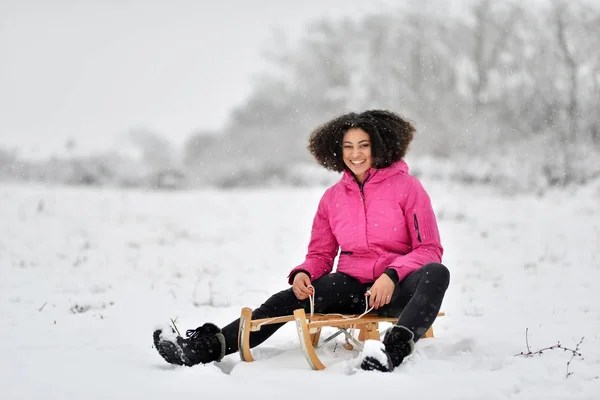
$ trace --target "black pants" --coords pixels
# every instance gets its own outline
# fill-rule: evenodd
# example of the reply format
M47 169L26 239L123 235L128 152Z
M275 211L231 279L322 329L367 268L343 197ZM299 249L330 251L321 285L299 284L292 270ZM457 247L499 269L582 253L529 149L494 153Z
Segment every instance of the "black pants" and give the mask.
M391 301L386 305L371 313L382 316L398 317L397 324L408 328L413 332L415 341L421 338L432 325L438 314L446 290L449 284L449 271L443 264L430 263L412 273L396 285ZM362 314L366 309L364 293L373 283L361 283L351 276L335 271L312 282L315 292L314 313L323 313ZM293 314L294 310L302 308L307 312L311 311L309 299L300 301L296 297L291 288L273 295L257 309L253 310L252 319L270 318ZM222 328L222 332L226 340L226 354L230 354L238 351L239 318ZM262 343L279 329L284 323L278 324L263 325L259 331L250 333L250 347L254 347Z

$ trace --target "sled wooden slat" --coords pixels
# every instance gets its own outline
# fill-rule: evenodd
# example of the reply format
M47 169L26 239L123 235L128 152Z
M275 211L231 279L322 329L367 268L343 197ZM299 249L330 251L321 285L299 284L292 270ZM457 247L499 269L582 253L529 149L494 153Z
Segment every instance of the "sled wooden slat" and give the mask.
M239 330L238 333L238 345L240 357L242 361L250 362L255 361L251 354L249 341L250 335L250 330L252 315L252 310L246 307L242 309L241 313Z
M379 323L383 322L392 323L397 322L397 317L382 317L374 315L364 315L366 316L339 314L316 314L308 317L303 309L296 309L292 315L252 320L252 309L245 307L241 311L238 339L239 353L242 361L250 362L254 360L250 350L250 333L258 331L264 325L283 323L294 321L302 350L308 363L313 369L320 370L326 368L316 354L315 348L318 344L322 327L332 327L342 329L359 329L358 341L373 340L380 340ZM422 338L434 338L433 327L430 327ZM351 350L352 346L347 344L343 346ZM437 316L444 316L445 312L439 312Z
M311 322L308 326L313 327L321 327L325 326L338 327L347 327L357 324L355 323L384 322L394 323L399 319L396 317L364 316L359 318L359 314L354 315L348 314L316 314L310 317ZM252 332L260 330L261 326L266 325L289 322L296 318L292 315L277 317L251 320L251 330ZM440 312L437 316L444 316L446 313ZM250 312L251 316L251 309L247 308Z
M298 309L294 311L296 327L301 347L307 361L312 368L316 370L321 370L325 369L325 365L321 362L316 353L313 342L313 339L310 334L310 329L307 325L307 321L305 313L303 309Z
M258 331L262 325L266 325L289 322L294 320L294 315L290 315L288 316L276 317L272 318L268 318L253 320L251 322L251 331Z
M327 327L350 328L356 325L360 324L360 325L372 323L387 322L394 323L399 319L392 317L373 317L351 318L345 318L339 317L335 320L322 320L312 321L308 323L308 327L310 328Z
M358 321L363 322L394 322L398 319L394 317L387 317L367 316L360 318L358 314L354 315L330 314L316 314L310 317L311 321L322 321L326 323L322 324L311 324L311 327L330 326L337 326L341 327L341 325L332 325L327 322L337 318L342 322L346 321L348 326L353 325ZM261 326L266 325L290 322L296 318L292 315L285 316L251 320L251 330L252 332L260 330Z

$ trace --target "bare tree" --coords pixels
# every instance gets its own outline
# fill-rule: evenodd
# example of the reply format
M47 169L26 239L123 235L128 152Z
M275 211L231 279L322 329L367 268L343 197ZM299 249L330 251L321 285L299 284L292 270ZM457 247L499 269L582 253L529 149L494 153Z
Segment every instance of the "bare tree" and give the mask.
M568 119L568 132L565 139L572 143L576 141L578 118L578 107L579 86L578 75L579 63L574 53L573 45L569 40L567 31L569 23L566 19L568 18L568 4L561 0L556 0L553 6L553 17L555 25L555 32L558 46L558 50L565 64L568 75L566 114Z
M505 51L510 36L516 23L522 14L522 10L515 3L494 2L490 0L480 0L473 5L473 12L475 23L473 30L474 41L473 46L473 60L475 67L475 73L473 85L473 94L475 102L475 109L479 110L485 104L489 102L490 78L493 71L498 68L501 54Z

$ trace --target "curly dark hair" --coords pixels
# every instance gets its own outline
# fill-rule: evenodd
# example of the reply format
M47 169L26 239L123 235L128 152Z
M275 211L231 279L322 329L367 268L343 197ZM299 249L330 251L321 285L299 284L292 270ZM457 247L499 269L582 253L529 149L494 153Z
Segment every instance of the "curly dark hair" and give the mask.
M412 123L395 113L385 110L368 110L361 113L350 113L342 115L317 127L310 135L308 148L319 164L331 171L341 172L347 168L343 160L342 144L344 135L350 128L360 128L370 136L373 165L377 169L388 167L404 157L414 136L415 128Z

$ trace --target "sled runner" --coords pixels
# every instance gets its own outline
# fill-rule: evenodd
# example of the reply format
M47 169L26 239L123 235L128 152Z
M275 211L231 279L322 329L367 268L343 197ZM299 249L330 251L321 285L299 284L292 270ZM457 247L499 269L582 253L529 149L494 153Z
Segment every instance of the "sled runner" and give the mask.
M343 333L346 337L345 348L351 350L355 347L362 349L361 341L370 340L380 340L384 333L380 334L378 324L384 322L393 323L397 322L398 317L383 317L374 315L322 314L312 314L307 316L304 309L296 309L292 315L252 320L252 309L245 307L241 312L239 331L238 337L239 353L242 361L250 362L254 360L250 350L249 338L251 332L260 330L263 325L282 323L294 321L302 350L309 365L316 370L323 370L326 366L319 360L316 349ZM338 329L335 333L320 342L320 336L322 327L334 327ZM434 338L433 326L425 334L423 338ZM353 336L354 329L359 329L358 340ZM444 316L444 312L440 312L437 316Z

